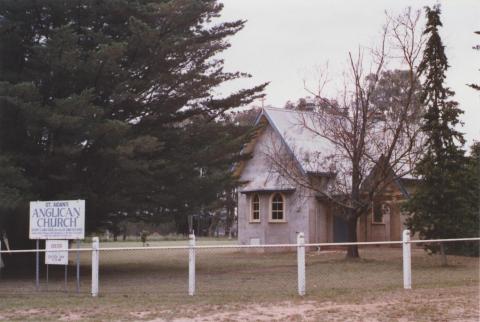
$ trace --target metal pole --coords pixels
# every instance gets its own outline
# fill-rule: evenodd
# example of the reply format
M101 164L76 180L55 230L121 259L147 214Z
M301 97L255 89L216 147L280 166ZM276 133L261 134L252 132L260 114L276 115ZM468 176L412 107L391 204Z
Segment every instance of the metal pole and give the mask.
M48 292L49 277L49 266L47 263L46 268L46 288Z
M37 249L36 256L36 289L38 292L40 287L39 282L39 241L37 238L36 243L36 251Z
M300 232L297 236L297 258L298 280L298 293L300 296L304 296L306 292L305 269L305 248L304 233Z
M94 297L98 296L99 284L99 238L97 237L93 237L92 240L92 270L91 293L93 297Z
M77 244L76 263L76 292L79 293L80 293L80 250L79 252L80 244L80 240L77 239Z
M189 285L188 294L192 297L195 293L195 235L190 233L189 238Z
M66 293L67 291L67 283L68 269L68 265L69 264L65 265L64 272L64 289Z
M411 289L411 250L410 235L410 231L408 230L404 230L403 233L403 245L403 279L404 289Z

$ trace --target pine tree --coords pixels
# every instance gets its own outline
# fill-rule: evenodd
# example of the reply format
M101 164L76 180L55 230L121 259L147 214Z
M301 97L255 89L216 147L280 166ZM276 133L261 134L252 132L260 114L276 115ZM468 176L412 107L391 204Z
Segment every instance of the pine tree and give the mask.
M164 1L160 0L101 0L60 1L52 0L26 1L6 0L0 3L0 157L5 157L13 169L19 169L27 183L21 190L22 199L13 210L0 216L14 218L9 226L15 226L20 215L28 217L28 200L86 199L86 218L89 231L116 221L111 218L128 216L151 220L175 216L183 211L186 204L193 206L190 196L196 183L195 161L202 155L200 147L191 147L197 143L189 139L189 129L193 119L202 124L207 124L229 109L248 104L260 96L265 84L241 90L222 97L215 95L214 89L226 81L249 76L239 72L225 72L219 54L230 46L225 39L243 29L245 21L215 22L223 7L215 0ZM203 137L203 145L216 145L222 133L211 131Z
M438 28L442 26L440 19L440 9L437 5L433 9L426 7L427 24L424 32L428 38L421 63L419 67L423 77L421 101L426 111L424 117L423 130L427 137L424 155L416 166L415 172L419 179L418 186L413 196L407 203L407 208L412 215L408 218L407 225L414 232L418 232L421 239L465 237L467 228L472 224L467 220L469 212L469 198L474 187L469 179L467 162L463 148L464 141L463 134L455 128L460 124L459 115L463 113L456 102L451 99L455 93L445 85L445 74L449 66ZM446 266L445 245L434 244L426 247L431 251L436 253L439 249L442 256L442 263Z

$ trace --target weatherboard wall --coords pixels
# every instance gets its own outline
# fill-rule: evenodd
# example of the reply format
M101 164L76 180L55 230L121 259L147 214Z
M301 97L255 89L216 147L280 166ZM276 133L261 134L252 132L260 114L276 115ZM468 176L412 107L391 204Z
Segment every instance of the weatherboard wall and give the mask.
M238 202L238 235L240 244L249 244L253 243L268 244L295 243L297 232L304 232L306 241L311 241L310 237L311 231L309 225L311 218L310 214L316 212L316 202L311 193L300 193L298 189L293 190L289 184L274 172L266 154L271 144L282 144L281 140L273 129L268 125L260 135L252 152L252 158L247 161L239 179L248 183L239 189ZM283 194L285 201L285 222L270 222L270 198L277 191ZM251 222L251 199L254 193L259 194L260 204L260 222Z

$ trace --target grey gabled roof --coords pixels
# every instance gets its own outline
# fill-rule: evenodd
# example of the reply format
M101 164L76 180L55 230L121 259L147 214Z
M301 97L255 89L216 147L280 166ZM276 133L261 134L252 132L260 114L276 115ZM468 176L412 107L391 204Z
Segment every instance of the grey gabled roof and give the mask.
M332 144L327 140L314 133L305 126L313 120L309 116L310 112L299 111L278 108L264 107L254 123L258 124L261 120L264 116L277 134L278 133L289 152L293 154L299 165L299 167L304 174L331 175L332 172L322 160L322 156L324 156L332 153L334 148Z

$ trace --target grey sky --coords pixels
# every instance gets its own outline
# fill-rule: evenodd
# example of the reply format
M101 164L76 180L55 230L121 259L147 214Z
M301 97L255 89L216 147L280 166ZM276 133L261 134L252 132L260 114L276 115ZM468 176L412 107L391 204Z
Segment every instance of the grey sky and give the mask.
M254 76L249 79L235 82L222 87L221 92L271 81L266 91L267 97L265 103L273 106L282 107L287 100L295 100L308 95L303 86L304 79L314 88L317 77L316 70L328 63L329 77L333 83L341 78L341 72L345 69L348 52L357 50L358 46L373 47L379 39L382 26L385 22L385 11L392 15L397 15L409 6L413 9L421 9L426 5L432 5L439 1L404 0L400 1L386 0L353 1L346 0L222 0L225 5L221 20L245 19L249 21L243 30L230 39L232 47L223 54L226 70L248 72ZM469 144L474 140L480 140L480 94L464 84L473 82L480 83L480 51L473 50L472 46L480 43L480 37L472 32L480 29L480 0L475 0L440 1L442 8L442 39L445 45L450 67L447 77L448 84L456 93L455 99L460 102L460 106L465 112L462 119L465 124L463 128Z

